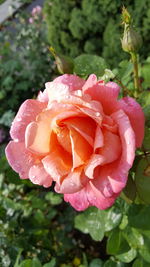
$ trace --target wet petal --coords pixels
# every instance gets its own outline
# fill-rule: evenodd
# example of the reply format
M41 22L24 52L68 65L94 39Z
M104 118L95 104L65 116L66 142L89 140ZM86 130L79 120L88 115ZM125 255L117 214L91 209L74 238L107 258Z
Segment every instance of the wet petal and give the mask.
M113 112L116 105L117 99L119 92L120 89L118 85L112 82L109 83L104 85L100 83L96 83L98 84L92 86L92 87L86 89L85 92L91 96L93 100L99 101L101 103L104 110L105 114L110 114Z
M75 117L73 118L68 119L63 123L66 125L68 125L68 127L71 127L75 129L91 146L93 146L94 139L95 127L96 126L94 121L91 119L87 117L85 118L79 117Z
M99 125L98 124L96 130L95 134L94 149L95 153L96 152L98 148L102 147L104 144L104 139L102 131Z
M84 187L83 189L78 192L77 192L73 194L64 194L64 199L65 201L70 203L77 211L82 211L88 208L90 205L89 200L88 202L86 191Z
M104 159L104 160L103 164L107 164L118 159L121 154L122 148L121 142L119 137L111 132L106 130L104 130L103 133L104 141L104 145L103 147L99 149L99 153Z
M87 187L87 197L90 204L90 205L95 206L99 209L104 210L102 209L106 209L113 205L114 202L118 195L117 194L113 194L111 197L107 197L107 198L103 196L103 194L94 186L92 182L89 182L88 186Z
M63 180L60 185L56 184L55 189L56 192L65 194L69 193L70 194L80 191L85 185L87 181L87 179L85 175L83 175L82 170L82 168L76 168L74 171L69 173Z
M26 150L24 143L11 141L7 146L5 151L7 159L10 165L15 172L19 173L21 179L28 179L29 177L29 169L34 165L36 160L30 152Z
M73 169L82 165L89 159L92 152L92 148L82 136L75 130L71 127L70 128L70 135L72 148L73 164Z
M42 161L45 169L48 174L59 184L62 177L66 175L71 171L72 165L72 158L70 154L61 147L57 139L57 135L53 133L52 132L50 143L50 153L48 156L44 157Z
M79 77L75 75L70 75L67 74L60 76L53 81L54 82L49 82L45 84L47 91L49 99L51 102L55 100L60 100L58 99L62 96L70 95L70 94L72 91L81 89L85 81L80 78Z
M43 121L39 122L32 122L27 126L25 134L25 140L26 148L32 152L32 153L44 155L48 153L50 149L49 145L50 141L50 126L48 122L49 121Z
M21 106L13 122L10 130L10 134L12 138L13 139L17 139L20 141L24 141L25 137L25 131L27 126L30 122L35 120L37 115L45 108L46 108L46 104L38 101L39 100L26 100Z
M128 116L130 120L131 124L135 134L136 142L136 147L141 147L144 136L144 122L145 124L144 114L141 107L133 98L129 97L124 97L124 98L118 101L118 108L123 110Z
M82 88L85 82L85 80L84 80L79 77L75 75L68 74L64 74L64 75L57 77L54 81L54 83L61 83L69 86L70 90L72 91L77 90Z
M50 187L52 183L52 178L50 176L45 170L42 163L39 164L35 165L34 165L30 168L29 173L29 179L30 179L32 183L36 184L41 185L47 188L48 187Z
M39 102L44 102L48 103L49 99L48 98L47 90L46 89L42 92L40 91L38 95L37 100L41 101Z

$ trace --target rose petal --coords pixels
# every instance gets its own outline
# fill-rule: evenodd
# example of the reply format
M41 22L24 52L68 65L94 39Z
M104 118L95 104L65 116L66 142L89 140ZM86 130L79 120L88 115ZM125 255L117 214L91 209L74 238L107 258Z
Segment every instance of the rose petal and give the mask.
M121 147L121 143L120 139L117 135L112 133L112 132L105 130L103 132L104 142L104 146L99 149L99 153L104 159L104 160L103 164L107 164L118 159L121 153L122 148Z
M97 154L93 154L89 160L87 165L86 165L84 170L87 177L89 177L91 179L95 178L94 175L94 170L97 166L101 165L104 161L105 160L103 156Z
M75 75L68 74L64 74L64 75L57 77L54 81L54 83L61 83L69 86L70 90L70 91L74 91L82 88L85 82L85 80L81 79L81 78Z
M50 187L52 183L52 178L50 176L45 170L42 163L39 164L35 165L34 165L30 168L29 173L29 179L30 179L32 183L40 185L42 185L47 188L48 187Z
M60 178L66 175L71 171L72 165L72 159L71 155L60 146L58 140L57 141L57 136L56 134L52 132L51 138L50 141L50 154L42 159L43 164L46 171L59 185L60 183Z
M43 120L43 121L36 123L38 122L32 122L27 126L25 134L25 142L26 148L32 152L33 153L41 155L44 155L48 153L50 149L49 145L50 139L50 127L48 121Z
M73 169L82 165L89 159L92 152L92 148L82 136L75 130L71 127L70 128L70 134L72 149L73 165Z
M85 93L90 95L92 98L93 99L100 102L102 104L105 114L111 114L114 110L115 106L116 108L116 103L119 92L120 89L118 85L112 82L109 83L105 85L103 85L98 83L92 87L88 88L84 91Z
M21 179L28 179L29 177L29 170L35 163L37 159L28 151L26 149L24 143L11 141L7 146L5 151L8 162L15 172L19 173Z
M97 125L95 136L94 147L94 152L96 152L96 150L104 145L104 139L102 131L99 125Z
M49 82L45 84L47 91L49 99L51 102L55 100L58 100L62 96L70 95L71 92L75 90L81 89L85 81L78 77L79 76L65 74L57 78L52 82Z
M111 197L114 193L118 194L125 186L127 181L128 172L131 167L132 166L135 155L135 136L129 120L126 114L121 110L118 111L112 114L112 117L117 124L119 129L119 135L121 139L122 149L122 153L119 159L111 164L107 164L97 169L96 170L94 174L96 178L92 180L92 182L97 189L102 193L104 197Z
M103 210L104 209L108 208L113 205L114 202L118 195L119 194L115 194L111 196L113 197L107 197L107 198L103 196L103 194L94 186L92 182L89 182L88 186L87 187L87 197L90 204L90 205L95 206L99 209Z
M27 126L30 122L35 120L36 116L45 108L46 108L46 104L38 101L39 100L26 100L21 106L13 122L10 130L10 134L12 138L13 139L17 139L20 141L24 141L25 135L25 130Z
M87 181L87 177L86 176L82 174L82 168L76 168L74 171L69 173L68 176L65 177L60 185L56 184L55 189L56 192L65 194L69 193L70 194L80 191L85 185Z
M49 101L48 96L46 88L43 92L40 91L38 95L37 100L39 100L41 102L48 102Z
M135 133L136 143L136 147L141 147L144 136L144 125L145 121L144 114L141 107L133 98L129 97L124 97L123 99L119 100L117 109L118 108L121 109L127 114L129 118L133 129Z
M91 119L87 117L88 118L76 117L74 118L72 118L65 120L64 124L69 126L70 128L70 126L76 130L91 146L93 146L94 138L94 134L95 122Z
M97 78L95 74L91 74L86 81L82 89L85 94L86 92L89 88L91 88L95 85L97 84Z
M73 194L64 194L64 199L65 201L70 203L77 211L82 211L88 208L90 205L89 200L88 202L86 191L84 187L83 189L78 192L77 192Z

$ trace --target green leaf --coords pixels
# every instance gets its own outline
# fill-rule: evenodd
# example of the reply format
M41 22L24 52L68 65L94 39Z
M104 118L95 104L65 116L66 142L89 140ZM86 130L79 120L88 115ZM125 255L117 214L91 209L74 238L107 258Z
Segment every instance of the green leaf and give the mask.
M113 255L120 254L128 251L130 248L127 242L124 238L121 231L117 228L118 229L113 230L110 235L107 241L107 253Z
M103 239L104 235L105 227L105 223L104 218L105 214L104 211L102 211L94 207L91 207L81 214L76 216L75 221L75 227L84 233L89 233L94 240L99 241Z
M133 264L132 267L149 267L149 263L146 262L142 259L136 259Z
M150 63L146 62L148 63L144 62L147 63L143 65L141 69L141 75L144 80L142 86L144 86L144 88L148 88L150 84L150 77L149 73L150 67Z
M123 80L124 80L129 77L133 70L133 65L130 61L126 60L122 61L119 63L119 71L118 76Z
M124 263L120 262L111 260L107 260L104 264L103 267L124 267L127 265Z
M150 105L147 105L147 106L143 108L144 113L145 117L145 121L147 126L150 127Z
M127 202L130 203L131 203L135 200L136 194L136 187L134 182L130 174L128 177L128 180L126 186L123 191L122 194L124 194L125 197Z
M62 195L54 193L55 192L48 192L45 197L46 200L51 201L49 202L53 205L57 205L61 203L62 201Z
M109 209L105 211L105 231L109 231L113 229L117 226L118 226L121 221L122 217L122 215L121 211L118 207L114 205L114 206Z
M54 257L50 262L43 265L43 267L55 267L56 265L56 259Z
M96 74L97 76L98 77L103 75L106 68L108 68L108 67L104 59L98 56L94 55L87 54L83 54L75 58L74 62L75 64L74 68L74 72L78 75L82 76L83 78L84 76L86 77L91 74Z
M24 249L20 249L18 253L14 267L19 267L19 262L21 255L21 254L23 250Z
M150 151L150 128L146 127L145 128L145 134L144 138L143 145L145 151Z
M144 239L142 235L137 229L129 227L126 227L123 232L123 235L129 244L132 248L141 248L144 244Z
M145 261L149 262L150 264L150 239L146 237L144 237L144 245L139 249L139 253Z
M32 267L42 267L41 263L38 258L33 258L32 263Z
M27 259L27 260L22 261L20 265L18 266L21 267L32 267L32 260L31 259Z
M89 265L89 267L102 267L103 265L103 261L99 259L95 259L91 261Z
M129 225L132 227L144 230L150 230L150 222L149 224L150 218L150 206L141 205L131 204L133 205L129 207L128 213L128 217Z
M123 262L128 263L132 261L133 261L133 260L136 256L137 254L136 249L131 248L128 252L117 255L116 254L116 258Z
M150 170L149 172L150 164L150 157L146 157L140 160L140 162L138 164L135 175L135 180L137 191L139 196L145 203L150 204Z

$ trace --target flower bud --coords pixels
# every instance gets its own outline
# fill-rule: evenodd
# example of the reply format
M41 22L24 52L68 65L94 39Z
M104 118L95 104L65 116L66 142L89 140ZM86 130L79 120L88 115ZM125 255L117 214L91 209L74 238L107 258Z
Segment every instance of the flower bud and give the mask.
M55 58L58 71L62 74L66 74L65 73L69 74L73 73L73 68L74 66L73 59L69 58L71 57L60 55L61 54L56 54L55 50L51 47L50 46L50 51Z
M122 46L123 50L130 53L137 52L138 52L138 51L142 44L142 39L140 35L134 30L132 26L125 24L124 31L123 39L121 40L122 44Z

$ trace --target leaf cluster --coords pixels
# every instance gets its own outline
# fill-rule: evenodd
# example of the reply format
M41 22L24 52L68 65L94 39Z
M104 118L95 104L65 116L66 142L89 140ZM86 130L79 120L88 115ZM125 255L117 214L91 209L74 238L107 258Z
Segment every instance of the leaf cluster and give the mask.
M114 1L106 0L72 0L70 1L66 0L62 1L56 0L46 0L44 4L44 12L47 24L48 39L50 43L59 53L69 55L75 57L82 53L95 54L99 55L105 58L112 67L116 66L119 62L127 57L126 53L121 53L121 49L120 34L123 32L120 15L123 5L127 6L130 13L132 14L134 23L142 36L145 45L142 48L140 52L143 58L146 58L149 51L148 45L150 41L149 36L150 14L149 15L150 4L149 0L129 0L125 1L121 0Z

